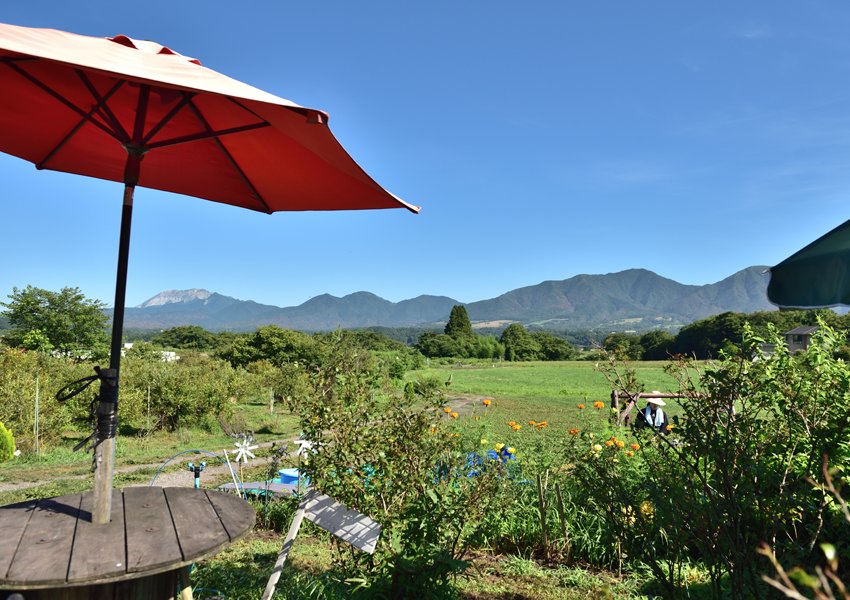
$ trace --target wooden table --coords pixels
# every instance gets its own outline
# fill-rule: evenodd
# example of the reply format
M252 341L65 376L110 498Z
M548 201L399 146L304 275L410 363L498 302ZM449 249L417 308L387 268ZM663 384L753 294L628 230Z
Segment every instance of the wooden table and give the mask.
M80 599L164 599L176 597L179 582L184 592L188 584L188 565L214 555L245 536L253 527L256 515L253 507L238 496L210 490L187 488L129 487L124 490L113 490L112 523L97 526L90 521L94 495L90 492L37 500L0 507L0 591L0 600L6 600L11 593L18 592L27 600Z

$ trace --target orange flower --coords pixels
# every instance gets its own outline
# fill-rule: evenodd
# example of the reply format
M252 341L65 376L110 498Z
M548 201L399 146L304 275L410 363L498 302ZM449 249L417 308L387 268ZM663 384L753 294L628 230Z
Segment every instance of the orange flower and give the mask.
M618 448L623 448L625 445L626 444L622 441L618 440L615 442Z
M491 400L489 399L484 399L482 403L483 403L484 406L490 406L491 404Z
M578 407L580 410L585 408L586 407L582 404L579 404Z
M445 413L450 413L451 411L451 409L447 407L443 409Z
M512 427L516 424L514 421L510 421L509 423L508 421L508 425Z
M626 451L625 454L628 457L632 457L634 456L634 452L632 451Z
M673 425L669 425L665 427L667 431L672 431L674 427Z
M536 422L532 420L527 423L531 426L537 425L536 424Z
M544 428L548 426L548 423L544 421L537 424L537 427L540 428Z
M476 415L475 418L475 420L479 420L480 418L480 416Z
M456 412L451 412L450 415L451 418L458 418L458 413Z
M605 442L605 445L608 447L610 447L614 445L614 444L615 443L610 440L609 440Z
M515 425L511 428L515 431L519 431L521 429L521 425Z
M604 403L600 401L596 401L595 403L594 401L594 407L598 409L600 409L604 407Z
M631 448L634 450L638 450L640 449L640 445L636 443L635 443L631 445Z
M569 430L569 434L573 435L577 435L579 432L579 430L574 428Z

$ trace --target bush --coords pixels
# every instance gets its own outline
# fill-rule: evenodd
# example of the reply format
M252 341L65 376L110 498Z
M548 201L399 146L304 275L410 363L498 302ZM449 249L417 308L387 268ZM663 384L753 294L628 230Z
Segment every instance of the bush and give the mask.
M770 342L776 344L775 354L767 358L759 348L763 342L745 325L742 347L718 363L709 363L701 373L691 361L681 359L667 367L685 396L680 402L683 416L674 416L671 435L663 436L643 430L634 434L616 428L612 433L624 440L624 448L581 432L574 437L566 456L575 466L573 473L593 504L603 511L609 529L630 555L648 565L670 598L677 596L684 562L698 558L709 571L712 598L765 598L768 592L759 575L771 566L756 553L759 543L766 542L782 556L809 564L817 559L813 551L821 537L833 537L841 521L819 473L824 454L843 467L850 459L847 428L850 423L850 366L833 356L844 340L822 321L807 354L789 358L783 337L772 329ZM627 382L622 391L640 392L633 372L611 374L611 381ZM632 457L625 456L632 442L640 445Z
M468 477L470 454L478 449L451 431L441 420L443 382L412 382L407 394L397 393L384 372L364 351L347 345L340 335L327 346L324 362L309 369L310 393L299 397L289 394L288 407L299 416L304 438L314 443L317 450L305 470L316 489L377 520L383 528L375 556L339 549L337 559L349 578L363 579L369 596L383 594L389 597L422 598L445 592L453 585L449 576L466 568L462 555L486 528L487 520L497 518L508 499L505 488L507 481L499 464L486 465L477 476Z
M10 460L13 458L16 448L14 439L12 433L6 428L2 422L0 422L0 462L5 462Z

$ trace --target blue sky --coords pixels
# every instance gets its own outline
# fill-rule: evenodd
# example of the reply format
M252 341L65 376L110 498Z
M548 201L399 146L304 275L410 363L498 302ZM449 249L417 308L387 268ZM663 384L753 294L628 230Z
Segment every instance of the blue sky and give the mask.
M136 191L127 303L134 306L163 290L197 288L280 306L297 305L322 292L340 296L365 289L393 302L430 293L468 302L495 297L514 288L580 275L643 267L686 284L709 284L754 264L774 265L850 217L850 5L838 2L658 3L612 2L307 2L48 2L6 4L0 22L106 37L119 34L154 40L225 74L302 105L328 111L332 131L360 165L384 187L423 210L419 216L399 210L264 215L209 202L140 188ZM113 303L122 186L43 170L8 155L0 155L0 229L5 257L0 262L0 298L28 284L48 289L77 286L89 297Z

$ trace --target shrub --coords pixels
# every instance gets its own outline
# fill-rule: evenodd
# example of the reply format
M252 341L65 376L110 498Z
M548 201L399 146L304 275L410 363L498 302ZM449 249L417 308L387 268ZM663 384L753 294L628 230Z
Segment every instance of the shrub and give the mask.
M13 458L16 448L14 438L11 432L6 428L2 422L0 422L0 462L5 462Z
M710 573L712 598L764 598L768 593L759 575L771 565L757 554L757 546L764 541L788 559L811 563L818 540L833 533L840 520L825 486L810 484L822 480L819 470L824 454L842 466L850 459L847 431L850 414L850 366L833 356L844 340L822 321L807 354L789 358L783 337L771 328L771 342L776 344L775 354L767 358L760 350L761 340L745 325L741 348L699 371L692 361L681 359L667 367L685 396L680 402L683 416L674 416L671 435L662 436L646 430L634 434L640 447L628 460L617 446L578 436L567 454L575 466L573 473L594 504L604 511L609 529L630 555L646 563L671 597L677 596L683 562L693 558L701 560ZM633 372L613 373L610 381L626 382L624 391L639 392Z
M412 598L430 597L452 587L451 575L463 570L467 564L460 558L486 528L487 520L497 518L507 500L502 465L485 463L476 476L470 476L470 461L477 448L444 425L440 418L443 406L442 383L413 382L407 394L397 393L381 368L365 352L344 343L341 335L328 341L324 363L309 368L310 393L298 397L288 394L288 407L299 416L304 438L314 443L316 451L305 470L316 489L375 519L384 527L374 557L340 548L337 556L348 577L365 580L369 595Z

